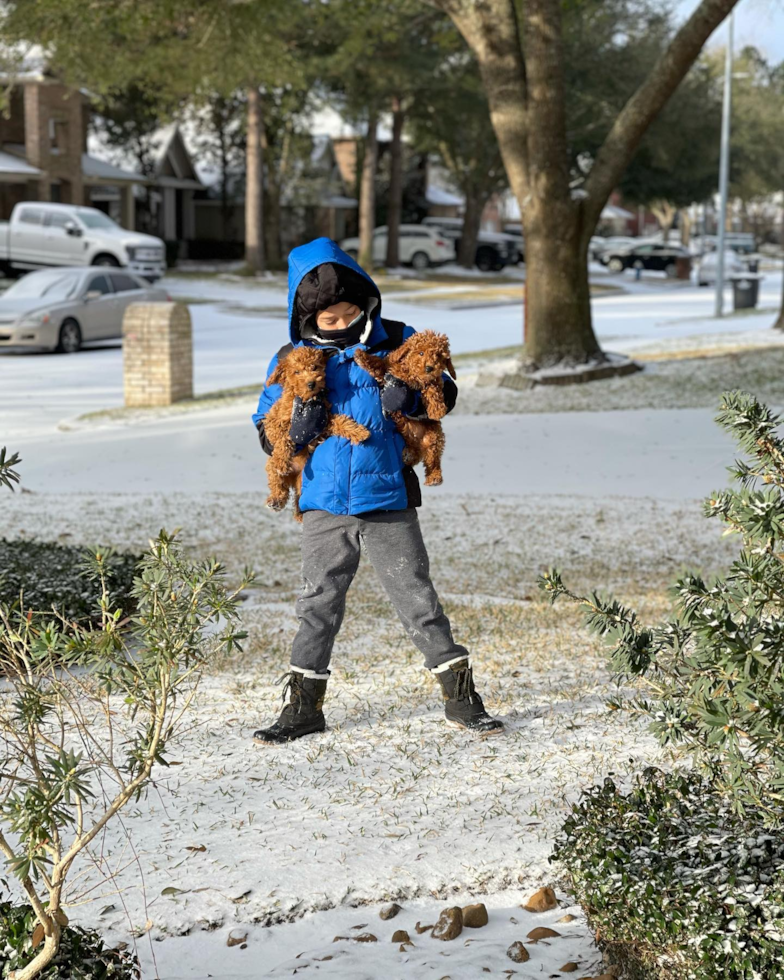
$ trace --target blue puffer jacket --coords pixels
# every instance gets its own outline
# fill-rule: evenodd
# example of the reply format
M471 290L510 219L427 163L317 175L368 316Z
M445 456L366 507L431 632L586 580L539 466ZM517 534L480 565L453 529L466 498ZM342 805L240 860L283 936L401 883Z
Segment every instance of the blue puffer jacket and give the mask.
M365 343L334 352L327 364L327 394L333 412L350 416L368 428L372 435L362 444L354 446L342 437L330 437L317 447L303 471L300 510L324 510L335 514L354 515L375 510L403 510L409 505L403 474L403 441L392 420L383 417L379 385L352 360L356 349L375 348L374 353L389 353L382 343L389 338L380 319L380 301L372 315L372 327ZM378 292L372 280L357 263L328 238L319 238L293 250L289 255L288 296L289 329L292 345L306 344L316 346L313 341L301 338L294 319L294 300L298 286L306 274L323 263L334 263L346 266L366 278ZM258 424L283 392L279 384L263 388L253 422ZM277 354L268 366L267 378L271 374L277 363ZM416 331L406 325L403 334L404 340Z

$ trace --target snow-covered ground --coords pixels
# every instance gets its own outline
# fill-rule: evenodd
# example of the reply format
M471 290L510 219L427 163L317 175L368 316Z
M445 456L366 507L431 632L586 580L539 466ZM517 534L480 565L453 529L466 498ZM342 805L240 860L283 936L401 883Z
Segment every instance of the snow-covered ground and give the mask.
M551 976L566 960L579 963L581 977L597 974L599 959L582 916L564 928L554 921L570 909L566 893L559 911L531 917L515 907L542 884L559 885L547 855L570 800L611 771L619 775L663 757L650 736L602 702L614 689L598 646L571 607L551 609L535 588L535 574L554 560L566 568L570 584L609 587L658 616L666 601L659 590L687 556L710 569L726 556L729 545L693 504L540 496L524 499L471 494L431 502L421 517L438 585L459 639L475 653L477 678L490 709L506 721L507 735L484 743L444 726L438 693L400 629L372 572L363 566L349 596L345 625L337 642L326 708L330 731L282 749L256 747L249 739L254 727L275 715L295 624L292 606L298 579L297 529L292 521L259 509L256 494L90 494L17 494L4 501L4 532L142 548L151 530L182 525L188 547L220 554L233 570L255 561L261 577L243 612L250 636L245 653L206 678L189 728L145 800L129 809L96 849L109 869L128 865L132 841L136 860L70 914L119 940L151 923L137 945L149 978L290 976L297 955L323 976L353 978L428 976L476 979L480 961L498 975L512 967L522 977ZM491 925L446 944L413 932L414 923L432 924L443 907L486 901ZM504 951L536 925L554 926L561 937L529 947L530 962L513 965ZM394 929L406 928L417 946L402 954L389 939ZM378 919L379 904L396 900L406 911L389 923ZM367 932L377 936L379 946L332 939ZM96 881L93 874L77 883L79 894ZM247 935L247 949L225 943Z
M245 653L206 677L191 727L151 793L110 831L101 852L113 869L126 863L127 832L141 862L97 890L72 916L121 941L150 923L137 945L149 979L315 975L353 980L498 976L511 969L521 977L552 977L566 961L576 961L580 978L602 972L589 928L561 890L561 908L535 917L518 907L541 884L560 884L547 858L569 801L608 772L624 773L663 756L647 733L603 705L613 687L600 650L568 606L551 610L535 590L536 573L555 562L575 586L610 588L654 618L666 608L665 584L685 564L717 568L733 546L701 515L697 499L725 482L733 447L712 422L714 398L688 409L661 408L650 393L645 410L620 401L613 411L533 411L519 393L471 387L486 358L465 358L458 364L468 408L446 420L445 485L426 492L422 518L436 580L457 634L477 656L477 678L491 710L507 722L508 734L489 744L443 726L437 693L401 632L372 573L362 567L349 597L345 626L338 639L327 707L330 731L280 750L254 747L249 734L278 710L278 678L287 666L299 572L298 530L288 513L273 515L263 509L264 461L250 424L253 395L206 410L59 427L59 422L122 404L121 350L112 346L74 356L0 355L0 442L21 453L25 493L4 494L0 534L141 549L158 528L182 526L190 549L220 555L234 574L247 562L261 570L260 582L243 609L251 636ZM602 343L615 350L656 354L743 346L767 358L781 278L769 274L760 301L772 311L712 321L712 294L686 284L626 282L627 293L594 299L595 324ZM282 282L180 277L167 282L171 293L193 299L196 392L260 383L269 356L286 340ZM416 291L390 292L383 305L388 316L449 333L456 354L519 344L520 308L450 309L448 288L425 303ZM414 926L433 923L442 907L486 901L491 924L443 944ZM553 927L563 935L528 947L530 961L513 964L505 950L539 924ZM396 899L405 909L394 921L379 919L380 904ZM389 940L394 930L407 929L415 945L403 951ZM332 939L372 932L377 943Z

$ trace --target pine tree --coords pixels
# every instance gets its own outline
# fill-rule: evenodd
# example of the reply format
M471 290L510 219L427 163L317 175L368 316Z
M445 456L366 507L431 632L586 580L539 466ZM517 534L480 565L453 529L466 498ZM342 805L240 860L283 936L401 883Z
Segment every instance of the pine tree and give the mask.
M715 782L718 791L730 795L740 810L753 804L773 813L784 798L784 517L784 441L778 431L784 419L743 391L725 393L716 422L735 438L746 458L738 460L730 470L738 486L712 494L703 507L706 516L722 520L728 533L741 537L741 550L724 575L708 582L699 574L684 575L673 587L674 611L670 619L652 628L641 624L635 612L610 597L577 595L565 586L557 569L543 575L539 584L554 600L564 595L586 607L588 626L611 644L610 666L621 676L645 675L651 693L631 705L651 718L651 728L662 744L682 745Z

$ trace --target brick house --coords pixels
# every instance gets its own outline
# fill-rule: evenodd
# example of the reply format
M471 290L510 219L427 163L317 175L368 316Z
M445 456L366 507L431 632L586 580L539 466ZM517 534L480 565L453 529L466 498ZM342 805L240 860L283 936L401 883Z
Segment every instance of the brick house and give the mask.
M0 219L7 219L16 203L25 200L53 201L72 204L101 206L101 197L109 191L119 200L118 219L125 227L134 228L134 187L144 180L139 174L122 169L88 154L86 136L90 110L89 100L82 92L67 87L40 70L33 69L14 74L13 78L4 80L10 85L7 115L0 116Z

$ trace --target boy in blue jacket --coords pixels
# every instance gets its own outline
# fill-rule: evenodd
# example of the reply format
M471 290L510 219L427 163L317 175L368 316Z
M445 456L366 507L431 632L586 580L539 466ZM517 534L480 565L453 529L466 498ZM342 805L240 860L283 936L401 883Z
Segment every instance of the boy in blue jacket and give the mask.
M414 418L426 418L419 395L396 378L382 388L352 358L358 348L383 356L416 332L409 325L381 318L381 296L373 280L332 239L320 238L293 250L289 257L288 320L291 341L271 360L267 377L294 346L303 344L327 349L327 395L332 412L349 415L370 430L370 438L358 445L333 435L319 444L303 470L300 506L303 513L302 548L303 585L295 607L300 626L293 644L282 713L275 723L254 733L257 743L280 744L326 729L322 707L327 685L332 648L343 619L346 595L358 568L362 543L410 638L424 655L425 664L442 685L447 721L486 737L504 731L501 723L488 715L474 685L468 650L456 643L429 575L429 562L415 508L422 503L418 480L412 468L402 462L403 441L390 415L398 410ZM318 438L326 423L325 412L306 406L293 412L290 435L299 448ZM264 451L273 450L264 430L264 417L283 391L278 384L263 389L254 419ZM450 410L456 401L457 385L445 374L444 400Z

